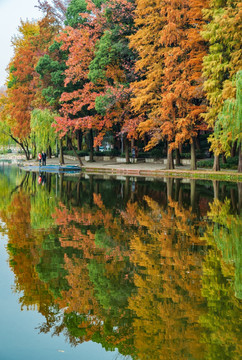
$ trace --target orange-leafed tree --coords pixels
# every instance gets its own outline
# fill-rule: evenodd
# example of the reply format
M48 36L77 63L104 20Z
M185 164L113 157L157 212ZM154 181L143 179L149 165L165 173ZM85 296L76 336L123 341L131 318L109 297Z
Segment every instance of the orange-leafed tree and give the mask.
M192 163L191 168L195 169L194 146L194 139L202 125L200 114L205 111L204 96L202 89L203 82L202 77L202 64L203 58L206 53L206 43L201 39L200 31L204 23L201 10L206 6L206 1L196 0L191 1L185 0L170 1L162 0L155 2L148 0L138 0L136 14L137 33L131 37L131 47L138 52L139 58L136 64L136 70L141 73L141 80L134 83L133 87L135 96L132 103L135 110L146 115L147 119L140 124L139 129L142 134L149 133L150 139L146 149L151 148L159 143L162 139L168 140L168 168L173 168L172 150L178 147L188 140L192 146Z
M18 29L19 34L13 38L12 42L14 51L14 55L9 65L9 76L7 84L8 88L4 110L4 118L8 123L10 127L12 136L21 143L27 159L30 157L29 148L30 141L29 137L31 130L30 125L31 113L35 106L43 106L44 99L42 98L39 86L39 75L35 70L36 65L40 56L44 54L48 48L49 44L56 34L58 26L54 18L47 14L41 20L32 22L28 21L22 22Z

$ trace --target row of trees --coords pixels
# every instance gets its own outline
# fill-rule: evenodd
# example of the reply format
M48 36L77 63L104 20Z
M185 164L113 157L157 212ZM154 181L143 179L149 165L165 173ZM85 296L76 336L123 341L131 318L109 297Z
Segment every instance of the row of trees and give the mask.
M150 0L89 0L53 1L53 4L39 0L39 7L43 14L42 20L34 22L22 22L19 28L19 35L13 39L14 55L9 65L9 74L6 93L1 95L1 128L18 142L29 159L29 149L49 148L49 154L57 137L68 136L70 148L80 148L83 135L89 137L90 148L100 145L105 134L111 131L117 141L121 136L125 139L126 157L128 162L129 146L140 138L146 151L162 143L166 144L169 170L174 167L172 152L176 150L178 160L184 144L191 143L191 170L196 168L195 143L201 132L209 132L211 145L214 155L214 169L219 170L219 154L230 155L231 148L236 146L239 153L239 171L242 171L241 138L241 89L242 83L241 58L241 20L240 1L222 0L179 0L175 1L161 0L157 2ZM54 126L55 132L50 130Z

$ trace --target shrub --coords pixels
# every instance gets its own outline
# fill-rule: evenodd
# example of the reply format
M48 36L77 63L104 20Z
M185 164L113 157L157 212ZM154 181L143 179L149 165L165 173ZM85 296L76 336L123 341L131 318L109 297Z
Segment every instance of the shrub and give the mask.
M236 169L238 165L238 156L236 156L232 158L228 158L226 163L224 164L220 158L220 165L221 169ZM211 159L199 161L197 163L197 167L202 168L212 168L213 166L213 158L211 158Z

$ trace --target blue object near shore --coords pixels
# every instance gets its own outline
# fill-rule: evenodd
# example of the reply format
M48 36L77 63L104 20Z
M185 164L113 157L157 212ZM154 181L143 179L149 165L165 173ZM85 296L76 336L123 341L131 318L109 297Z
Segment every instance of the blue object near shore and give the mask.
M76 165L52 165L38 166L35 165L31 166L26 166L22 168L26 171L43 172L57 173L62 172L79 172L83 169L80 166Z

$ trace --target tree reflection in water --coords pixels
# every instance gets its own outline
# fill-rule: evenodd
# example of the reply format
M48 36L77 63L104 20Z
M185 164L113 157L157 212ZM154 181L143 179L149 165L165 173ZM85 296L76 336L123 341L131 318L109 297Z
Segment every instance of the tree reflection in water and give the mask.
M183 183L181 179L149 182L127 178L123 181L98 179L92 176L88 179L46 175L44 184L38 181L38 176L17 174L10 179L10 174L0 173L0 195L4 195L4 202L0 209L0 218L6 224L3 230L8 232L9 263L15 275L15 291L21 293L19 300L22 308L38 310L47 320L40 327L41 332L57 334L63 333L71 344L75 345L91 340L101 344L107 350L118 349L121 355L129 355L134 359L218 359L238 359L241 352L239 344L239 326L238 322L241 296L241 218L239 214L241 203L241 189L230 183L197 182Z

